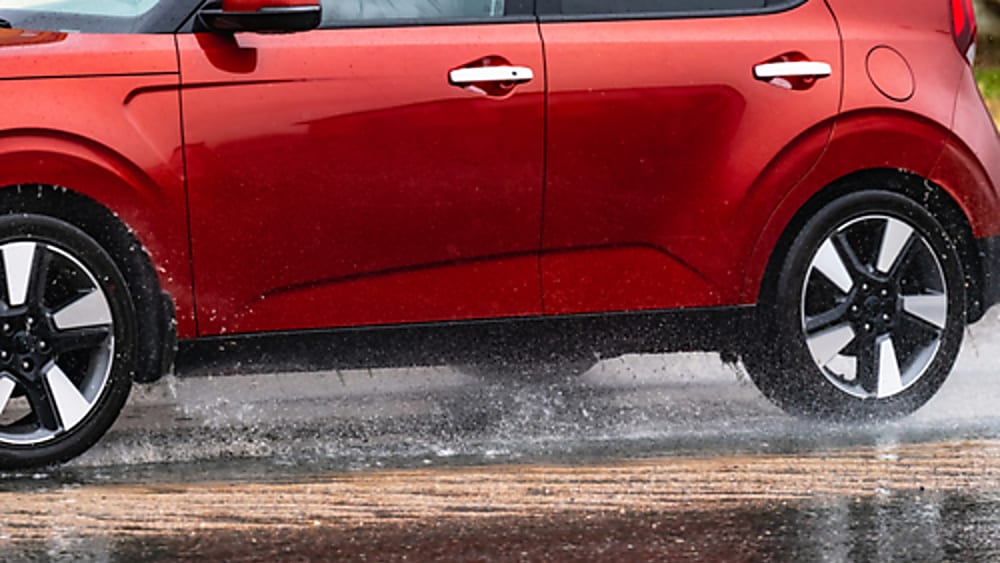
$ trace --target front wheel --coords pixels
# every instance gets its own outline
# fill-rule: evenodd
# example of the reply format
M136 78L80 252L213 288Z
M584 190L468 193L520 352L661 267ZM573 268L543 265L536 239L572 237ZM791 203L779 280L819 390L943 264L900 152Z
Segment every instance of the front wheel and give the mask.
M114 422L128 395L134 370L135 346L135 313L124 279L110 256L86 233L67 223L41 215L13 215L0 217L0 468L32 467L66 461L92 446Z
M744 357L751 378L767 397L789 412L813 417L849 419L898 417L916 410L933 396L949 375L960 347L966 314L963 270L956 250L943 227L927 209L900 194L880 191L859 191L830 202L809 220L794 239L770 285L763 292L759 308L761 340Z

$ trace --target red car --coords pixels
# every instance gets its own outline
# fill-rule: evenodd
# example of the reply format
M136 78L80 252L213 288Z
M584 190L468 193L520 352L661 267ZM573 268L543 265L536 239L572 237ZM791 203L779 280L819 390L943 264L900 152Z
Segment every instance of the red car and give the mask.
M600 358L630 352L714 350L743 363L764 394L790 412L842 420L905 415L930 399L951 371L967 323L979 320L1000 295L1000 144L971 72L976 27L970 0L300 0L0 0L0 211L0 467L21 467L61 462L91 447L114 421L134 382L154 381L176 364L184 374L229 366L378 366L449 363L481 370L582 370Z

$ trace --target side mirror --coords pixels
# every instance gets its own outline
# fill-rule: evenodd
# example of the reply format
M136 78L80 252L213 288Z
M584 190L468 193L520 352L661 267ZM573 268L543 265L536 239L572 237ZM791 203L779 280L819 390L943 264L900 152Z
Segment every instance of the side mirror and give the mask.
M312 30L320 25L322 18L322 8L319 0L223 0L219 2L212 2L199 12L198 18L204 28L215 31L232 33L241 31L265 33L286 33Z

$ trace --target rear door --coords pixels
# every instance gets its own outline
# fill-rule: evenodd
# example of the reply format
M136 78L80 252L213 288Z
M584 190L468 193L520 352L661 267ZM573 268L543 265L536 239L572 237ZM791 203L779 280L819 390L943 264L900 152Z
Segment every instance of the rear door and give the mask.
M745 264L758 228L771 212L753 203L766 172L781 166L793 167L786 177L800 177L821 153L839 104L842 73L839 34L834 20L823 0L540 0L541 28L547 58L549 93L547 182L545 203L542 270L545 313L552 314L733 304L738 299Z
M325 0L323 29L298 34L218 34L199 32L179 35L195 284L200 334L215 334L541 314L538 256L543 173L544 70L538 29L529 4L515 0Z

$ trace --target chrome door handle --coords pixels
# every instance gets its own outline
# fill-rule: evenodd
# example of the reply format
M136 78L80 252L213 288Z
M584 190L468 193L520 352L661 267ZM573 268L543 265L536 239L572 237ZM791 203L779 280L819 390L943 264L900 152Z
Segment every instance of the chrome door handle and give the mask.
M449 72L449 79L452 84L460 85L495 82L511 82L518 83L530 81L535 77L531 68L518 66L485 66L483 67L473 67L456 69Z
M786 61L779 62L759 64L754 67L754 78L766 80L775 78L790 77L813 77L818 78L827 77L832 74L832 68L830 64L824 62L806 61Z

